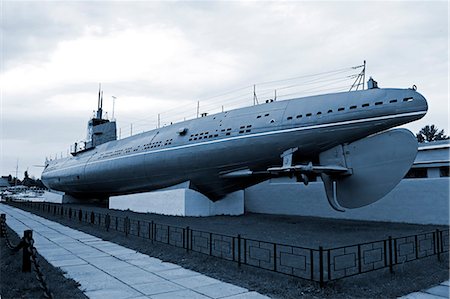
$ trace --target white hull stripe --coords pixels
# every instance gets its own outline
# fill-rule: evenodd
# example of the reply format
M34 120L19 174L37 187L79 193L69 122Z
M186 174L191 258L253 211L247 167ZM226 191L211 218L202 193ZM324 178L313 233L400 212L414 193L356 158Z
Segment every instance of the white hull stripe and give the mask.
M291 132L300 131L338 126L368 122L383 120L406 117L410 116L423 115L428 111L424 110L424 111L413 112L369 118L337 122L295 128L264 132L226 138L221 139L217 140L205 141L192 144L183 145L162 149L156 150L137 153L129 155L121 156L108 159L104 159L90 162L83 164L71 166L65 168L46 172L46 174L83 166L126 158L130 158L130 157L157 153L162 152L187 148L205 145L241 139L287 133Z

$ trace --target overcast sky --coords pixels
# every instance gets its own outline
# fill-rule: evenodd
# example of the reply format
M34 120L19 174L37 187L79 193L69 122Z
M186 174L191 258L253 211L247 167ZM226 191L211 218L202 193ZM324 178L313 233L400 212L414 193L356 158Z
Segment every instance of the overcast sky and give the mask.
M0 175L15 174L16 162L19 158L19 179L27 168L32 175L39 177L42 169L33 165L42 165L46 157L65 154L72 143L85 138L86 124L97 104L98 83L102 82L105 109L112 114L112 96L116 96L115 115L123 137L130 134L130 123L134 123L134 131L140 131L154 128L157 114L161 112L162 122L168 122L172 111L178 118L189 117L196 108L197 101L256 83L328 71L358 65L367 59L367 75L375 78L381 87L407 88L415 84L429 102L429 112L423 119L405 126L415 133L426 124L434 124L448 132L448 1L398 2L303 2L141 2L75 2L3 1L1 5L1 147ZM251 105L251 91L246 89L248 100Z

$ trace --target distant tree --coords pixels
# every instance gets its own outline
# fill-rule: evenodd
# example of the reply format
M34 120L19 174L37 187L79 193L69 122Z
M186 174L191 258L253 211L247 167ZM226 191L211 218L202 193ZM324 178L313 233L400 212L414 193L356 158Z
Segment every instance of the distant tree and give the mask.
M418 142L421 143L439 140L445 140L450 138L444 134L444 130L443 129L439 131L439 129L434 125L427 125L421 129L416 135Z
M44 185L40 179L36 179L36 187L44 189L46 189L45 185Z

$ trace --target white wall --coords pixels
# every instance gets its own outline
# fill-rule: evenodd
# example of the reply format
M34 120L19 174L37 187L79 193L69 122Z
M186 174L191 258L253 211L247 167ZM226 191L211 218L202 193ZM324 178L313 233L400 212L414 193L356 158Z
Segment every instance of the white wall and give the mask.
M307 187L290 179L266 181L245 190L245 210L249 212L275 214L313 216L346 219L430 224L449 224L449 178L427 178L423 179L403 179L399 185L382 199L368 206L343 212L338 212L332 209L328 204L322 182L311 182Z

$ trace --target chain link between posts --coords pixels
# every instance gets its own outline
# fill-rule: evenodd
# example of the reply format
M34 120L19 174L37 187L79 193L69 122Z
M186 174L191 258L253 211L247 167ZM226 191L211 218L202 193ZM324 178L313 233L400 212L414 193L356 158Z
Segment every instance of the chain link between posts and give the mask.
M44 298L54 299L53 295L50 290L47 282L46 281L46 276L42 272L41 268L37 254L37 250L34 246L34 242L33 238L26 238L25 234L18 245L14 246L11 242L9 238L8 232L6 228L6 220L3 214L0 220L0 225L1 235L5 238L5 242L8 248L12 250L14 253L19 251L21 249L25 250L29 253L30 260L33 264L37 279L39 283L41 288L44 292Z

